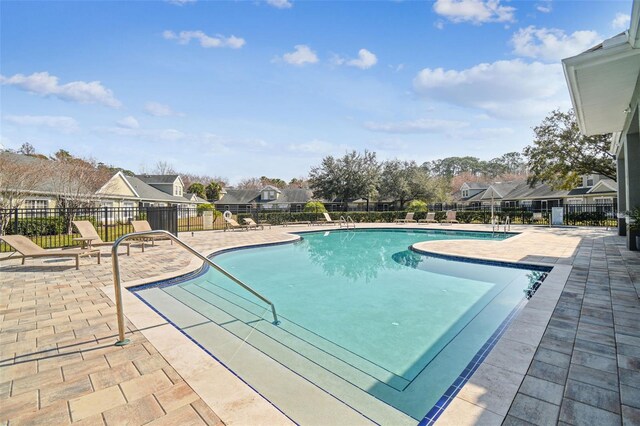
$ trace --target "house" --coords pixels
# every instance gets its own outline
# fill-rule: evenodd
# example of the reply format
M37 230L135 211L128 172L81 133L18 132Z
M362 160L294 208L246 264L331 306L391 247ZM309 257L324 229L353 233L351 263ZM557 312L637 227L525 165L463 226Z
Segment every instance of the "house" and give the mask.
M222 211L230 211L235 214L249 212L253 209L257 209L269 211L288 210L296 212L302 212L307 202L313 199L313 195L312 190L296 188L285 188L281 189L268 185L260 189L241 189L227 188L222 192L219 200L215 201L216 209Z
M532 187L524 180L509 182L499 182L486 185L474 183L464 183L459 191L453 195L458 208L476 209L487 208L491 206L502 208L519 208L536 211L547 211L554 207L568 205L613 205L617 198L616 184L613 180L604 178L598 175L583 176L581 186L570 190L560 190L551 188L548 184L542 183L537 184Z
M118 208L135 208L153 206L177 206L184 209L194 208L199 204L205 203L206 200L184 191L184 185L181 178L176 175L161 176L153 175L128 176L120 172L104 177L105 180L93 182L89 185L85 185L80 181L69 184L68 179L62 180L57 177L54 168L43 174L36 181L29 185L27 193L18 208L33 210L38 209L50 209L59 207L61 202L72 195L87 205ZM44 164L49 165L54 165L45 159L8 152L0 152L1 156L10 163L23 165L36 168ZM22 180L16 179L18 186ZM0 188L1 195L4 188Z
M618 211L621 212L640 207L640 112L639 108L640 90L640 0L633 0L629 29L576 56L564 59L562 61L571 99L581 133L588 136L608 133L612 133L610 152L615 155L617 165ZM619 219L618 234L627 236L627 246L631 249L637 248L625 218L622 215Z

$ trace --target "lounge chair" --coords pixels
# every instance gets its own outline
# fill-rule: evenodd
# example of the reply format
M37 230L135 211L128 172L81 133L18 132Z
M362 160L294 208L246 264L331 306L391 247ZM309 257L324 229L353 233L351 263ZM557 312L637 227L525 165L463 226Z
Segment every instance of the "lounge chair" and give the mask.
M131 224L135 232L139 232L152 231L152 229L148 221L144 220L132 220ZM169 240L173 245L173 240L165 236L157 235L150 235L148 236L140 237L135 239L142 241L142 250L144 253L145 242L151 241L153 247L155 245L155 240Z
M254 228L256 229L259 227L264 230L264 226L269 226L270 229L272 225L270 223L266 223L262 222L259 224L255 222L252 218L243 218L244 223L250 228Z
M544 222L544 220L542 212L534 212L532 218L532 222L535 223Z
M283 223L283 226L296 225L309 225L309 226L313 223L310 221L289 221L291 222L287 222Z
M323 215L325 220L324 221L320 221L314 222L315 224L320 225L328 224L329 225L336 225L340 222L337 221L334 221L329 214L330 213L324 212L323 211Z
M436 219L435 221L435 212L428 212L425 219L420 219L419 218L418 223L438 223Z
M396 218L395 223L399 224L402 223L408 223L413 222L413 223L417 222L414 218L414 212L410 212L408 213L407 213L405 218L403 219L397 219Z
M244 229L249 230L251 226L247 225L242 225L233 219L224 217L225 223L224 232L228 229Z
M459 222L456 218L456 213L458 213L454 210L448 210L446 213L446 218L440 222L443 223L447 223L451 224L455 223L459 223Z
M114 244L110 242L104 242L99 235L93 225L90 221L83 220L81 221L72 221L72 223L76 228L81 235L81 238L74 238L75 241L80 241L82 244L82 249L86 248L90 249L94 247L103 246L111 246ZM130 254L130 243L124 241L121 245L126 246L127 252L127 256L131 255Z
M101 260L99 249L63 249L45 250L26 237L21 235L3 235L0 239L15 249L19 256L10 256L6 259L21 258L24 266L26 258L46 258L73 257L76 261L76 269L79 269L79 258L85 256L97 255L97 263L100 264Z

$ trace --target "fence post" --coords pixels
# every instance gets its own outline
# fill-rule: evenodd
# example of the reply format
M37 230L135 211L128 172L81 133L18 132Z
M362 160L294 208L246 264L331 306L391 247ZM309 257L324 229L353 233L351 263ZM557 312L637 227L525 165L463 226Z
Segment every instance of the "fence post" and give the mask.
M18 217L18 209L16 206L14 214L14 235L17 235L19 230Z
M104 241L109 241L109 236L108 217L108 207L105 206L104 209L104 215L103 220L104 224L105 236Z

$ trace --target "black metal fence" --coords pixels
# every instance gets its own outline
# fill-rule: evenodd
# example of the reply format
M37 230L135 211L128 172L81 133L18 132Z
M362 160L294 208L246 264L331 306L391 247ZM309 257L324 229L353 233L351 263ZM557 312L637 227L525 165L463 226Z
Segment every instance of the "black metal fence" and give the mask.
M84 208L10 209L0 209L0 235L25 235L42 247L47 248L72 246L81 244L75 238L81 237L72 225L72 221L79 220L86 220L92 223L98 234L105 241L112 241L125 234L133 232L131 220L147 220L153 229L165 229L173 233L223 229L223 223L219 214L210 218L205 217L206 213L199 212L194 208L182 208L174 207L126 207L122 208L106 207ZM10 250L6 244L0 242L0 251L4 252Z
M27 236L43 248L64 247L80 244L76 239L80 236L72 225L73 220L87 220L91 222L100 236L105 241L113 241L124 234L132 232L131 220L148 220L153 229L165 229L175 233L224 229L224 223L220 212L209 213L202 213L193 208L174 207L130 207L120 208L106 207L69 209L65 208L41 209L0 209L0 235L18 234ZM574 226L598 226L617 227L618 210L615 204L568 204L563 206L563 224ZM320 212L282 211L270 211L256 208L237 214L240 218L249 216L260 222L270 223L275 225L287 222L304 221L320 221L325 219ZM551 220L551 209L513 208L494 206L493 215L503 222L508 216L512 224L531 224L548 225ZM487 224L491 222L492 210L490 206L472 207L465 208L442 205L430 206L429 211L436 211L436 220L443 220L447 210L456 210L459 223L472 223ZM335 221L348 214L356 222L388 223L406 216L407 211L391 211L347 212L333 211L329 212ZM426 218L426 212L416 212L415 219ZM0 242L0 251L9 251L8 245Z

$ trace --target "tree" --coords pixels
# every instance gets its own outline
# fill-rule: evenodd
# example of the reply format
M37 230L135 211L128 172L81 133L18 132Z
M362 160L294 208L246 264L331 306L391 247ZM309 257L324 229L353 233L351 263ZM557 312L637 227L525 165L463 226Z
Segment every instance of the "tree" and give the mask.
M347 210L349 201L360 198L369 198L378 193L376 189L380 178L380 164L376 161L376 153L365 150L362 154L355 151L350 152L337 159L332 156L328 156L323 159L320 165L312 168L309 175L309 182L315 197L330 200L339 199Z
M46 161L39 159L28 157L6 151L0 153L0 209L10 209L19 207L30 194L37 190L42 183L45 177L49 175L51 171L50 164Z
M281 179L277 178L269 178L263 175L260 179L261 185L262 187L270 185L280 189L284 188L287 185L285 181Z
M29 143L27 142L22 144L18 150L19 155L20 154L27 155L31 156L36 154L36 151L34 147Z
M412 212L427 212L428 208L427 209L427 205L424 201L418 200L413 200L408 203L407 211Z
M301 178L292 178L287 185L288 188L309 189L309 182L303 177L299 177Z
M220 184L214 181L212 181L204 187L205 194L204 198L211 201L215 201L219 199L220 192L222 191L222 188Z
M177 174L177 173L172 165L165 161L158 161L155 166L154 171L153 169L153 174L160 175L172 175Z
M563 112L559 110L553 110L543 121L540 125L534 128L535 138L532 146L526 146L523 152L528 162L528 167L531 174L527 182L532 186L539 182L545 182L554 188L563 189L570 189L578 185L581 174L599 174L616 181L616 168L613 154L609 153L610 135L585 136L580 133L573 111Z
M205 187L203 184L196 182L197 183L193 183L188 187L187 192L190 193L195 194L201 198L206 199L207 196Z
M313 200L306 203L303 210L306 213L322 213L327 212L326 208L322 202Z
M387 198L400 203L400 209L403 209L406 201L416 198L425 198L427 182L429 178L425 170L417 165L414 161L402 161L395 159L384 162L380 182L379 194L383 198Z
M253 177L255 178L250 178L242 179L236 186L237 189L251 189L258 190L262 188L263 187L262 183L260 179Z

